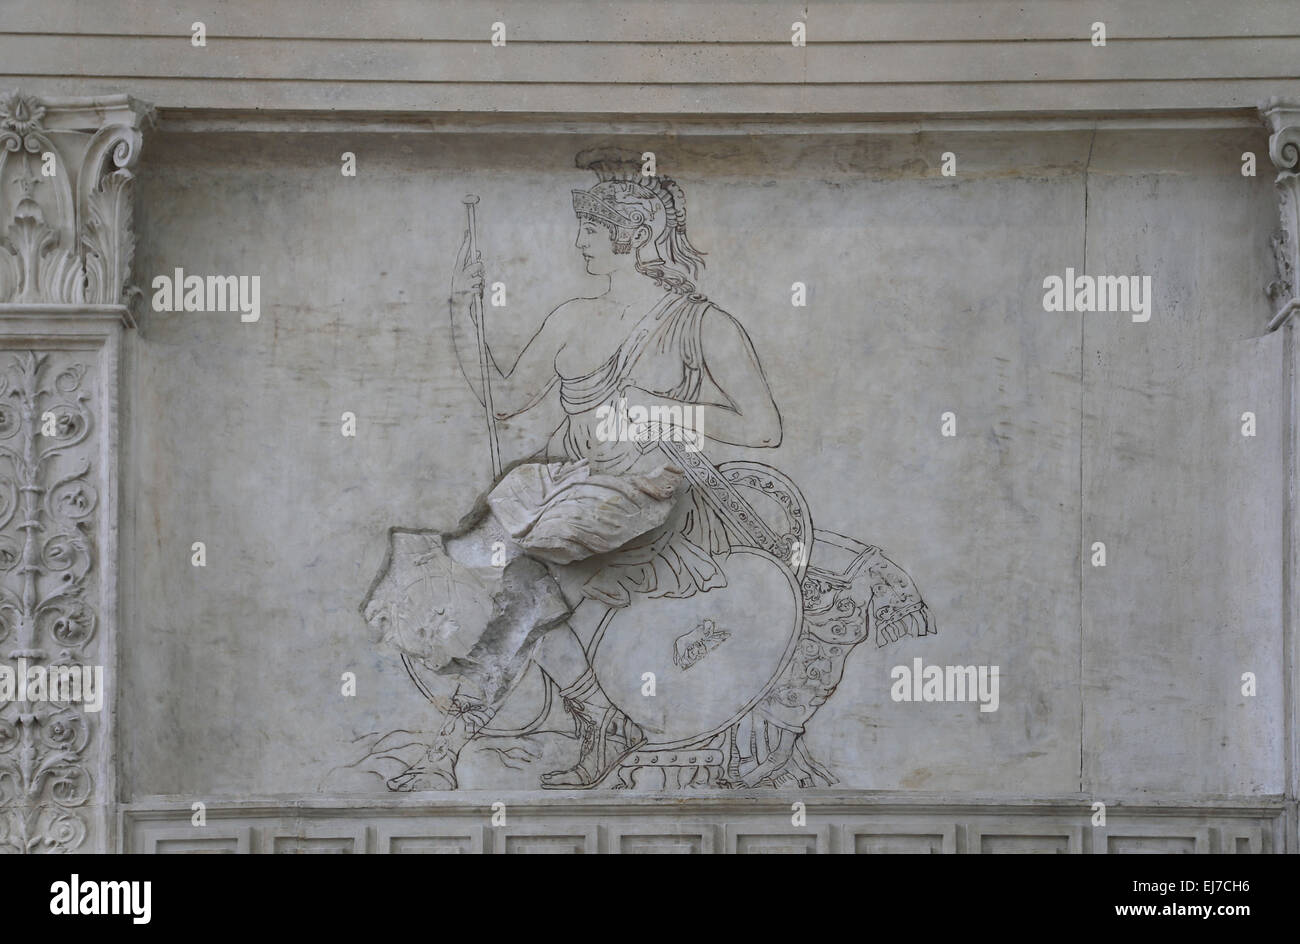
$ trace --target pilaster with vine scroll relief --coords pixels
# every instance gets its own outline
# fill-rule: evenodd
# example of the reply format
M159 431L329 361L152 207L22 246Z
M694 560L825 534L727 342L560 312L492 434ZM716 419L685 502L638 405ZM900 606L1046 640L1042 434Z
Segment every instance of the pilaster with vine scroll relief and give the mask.
M88 599L94 555L94 521L99 497L90 477L89 441L94 430L89 396L83 388L87 367L72 356L16 352L0 374L0 646L5 646L8 665L27 674L97 660L95 608ZM14 852L71 851L86 837L87 821L79 809L92 794L95 780L86 756L96 726L85 706L74 701L55 701L48 682L38 695L0 702L0 847Z
M0 96L0 673L45 672L61 666L100 667L102 711L72 697L59 701L33 689L0 698L0 852L105 851L112 848L115 796L113 671L116 659L117 557L117 375L124 328L134 327L129 303L140 294L129 285L133 251L132 186L149 109L124 95L47 101L18 92Z

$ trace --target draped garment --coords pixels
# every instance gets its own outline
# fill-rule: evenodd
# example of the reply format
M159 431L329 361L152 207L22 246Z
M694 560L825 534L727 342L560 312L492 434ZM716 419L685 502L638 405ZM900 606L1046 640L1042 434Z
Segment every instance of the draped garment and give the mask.
M562 435L566 461L520 465L507 474L488 497L488 505L514 541L531 555L555 565L573 565L582 595L615 606L627 606L633 593L679 598L727 584L717 560L731 549L720 521L662 449L624 437L611 437L608 417L621 411L620 397L632 386L685 405L698 402L704 368L700 335L702 317L711 303L703 296L668 292L631 330L617 350L594 371L579 377L561 377L560 396L567 419Z

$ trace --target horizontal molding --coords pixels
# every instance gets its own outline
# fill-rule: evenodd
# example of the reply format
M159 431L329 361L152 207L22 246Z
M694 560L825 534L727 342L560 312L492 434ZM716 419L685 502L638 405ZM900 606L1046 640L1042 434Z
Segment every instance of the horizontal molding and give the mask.
M885 135L1022 133L1046 133L1092 131L1199 132L1265 129L1256 107L1235 110L1138 114L1097 114L1067 118L1052 114L950 116L898 120L865 115L822 116L641 114L614 117L595 114L485 113L431 116L426 113L311 112L216 109L168 109L158 111L157 130L170 133L476 134L683 135L709 136L881 134Z
M1280 795L1244 796L1206 796L1172 795L1107 796L1100 794L1075 794L1024 796L989 794L943 794L818 790L777 792L769 791L722 791L694 794L601 794L585 791L510 792L506 791L388 794L369 796L275 795L232 798L169 795L145 796L121 805L124 813L140 816L188 811L195 800L207 802L209 810L235 811L248 814L372 811L401 815L482 811L498 801L528 809L553 810L558 813L593 812L647 813L662 810L687 815L721 812L787 812L793 799L842 812L959 812L1004 815L1023 813L1079 814L1101 799L1108 807L1150 815L1197 815L1208 811L1223 816L1281 815L1287 801Z
M369 0L361 17L353 0L246 0L202 7L144 4L131 0L6 0L4 29L16 33L58 33L188 37L191 23L202 16L211 36L241 37L476 40L487 36L494 20L507 22L510 37L518 40L683 43L788 41L791 21L805 19L811 39L887 42L951 40L1016 40L1067 39L1086 34L1094 20L1105 21L1113 38L1232 37L1259 35L1300 35L1300 6L1275 0L1094 0L1083 7L1075 0L963 0L959 2L825 0L791 3L714 0L704 7L696 0L623 0L609 5L573 0L498 0L490 5L443 0Z
M116 323L128 328L136 326L131 312L125 305L81 305L0 303L0 323L6 324L5 331L12 331L13 323L40 325L47 328L60 323L103 322Z
M611 85L891 85L996 82L1294 79L1300 47L1298 38L1188 39L1118 43L1100 48L1083 39L954 45L919 42L811 44L803 49L784 44L593 44L577 41L491 46L489 42L400 42L369 40L211 39L207 48L195 48L184 37L0 36L3 69L10 74L91 79L103 76L157 79L475 84L486 82Z
M578 83L486 82L482 83L364 82L184 78L144 78L131 74L78 78L0 72L0 85L16 86L45 98L125 91L164 110L259 110L277 112L420 112L427 116L468 113L747 115L872 115L883 118L977 114L1050 114L1062 116L1254 109L1272 97L1300 99L1300 78L1144 81L1016 82L782 85L750 84L609 85ZM0 45L0 69L5 62Z
M760 794L603 796L558 791L553 794L451 794L366 797L251 798L227 801L196 797L149 797L122 806L119 816L124 852L485 852L690 852L694 853L807 852L1042 852L1093 853L1140 851L1269 852L1282 850L1286 803L1279 797L1148 798L1107 801L1107 825L1091 826L1093 797L958 797L806 791ZM199 798L206 804L206 826L192 826L192 803ZM805 803L806 825L791 824L791 802ZM493 803L505 802L506 825L491 826Z

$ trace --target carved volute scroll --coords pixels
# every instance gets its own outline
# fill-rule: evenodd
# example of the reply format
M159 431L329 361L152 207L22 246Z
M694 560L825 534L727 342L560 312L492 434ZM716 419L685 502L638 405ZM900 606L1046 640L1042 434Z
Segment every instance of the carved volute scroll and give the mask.
M15 91L0 95L0 674L0 853L107 851L112 848L113 794L112 700L118 573L116 545L117 370L121 333L132 324L130 275L133 251L132 188L148 110L124 96L49 102ZM96 681L93 691L65 687L73 669ZM26 684L42 678L43 688Z
M128 284L134 242L131 227L131 190L142 141L140 126L148 111L124 96L50 104L18 91L0 97L0 304L111 305L126 304L133 293Z
M1274 330L1287 322L1300 307L1300 287L1297 283L1297 274L1300 270L1300 105L1273 100L1262 110L1272 132L1269 144L1270 157L1277 170L1276 185L1278 190L1282 232L1272 240L1278 278L1269 285L1267 291L1275 306L1269 330Z
M0 364L0 647L5 664L17 671L45 671L57 666L103 664L105 649L97 638L98 615L93 589L97 581L96 521L100 495L92 480L94 381L80 352L38 353L23 351L5 354ZM85 841L89 824L82 810L97 786L91 744L103 706L88 712L83 702L52 700L48 682L44 693L0 701L0 849L11 852L73 851Z

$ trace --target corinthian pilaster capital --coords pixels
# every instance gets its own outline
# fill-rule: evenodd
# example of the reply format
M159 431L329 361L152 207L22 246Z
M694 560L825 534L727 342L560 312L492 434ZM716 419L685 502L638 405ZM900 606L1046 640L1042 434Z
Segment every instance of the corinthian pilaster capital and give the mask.
M1274 330L1287 322L1300 308L1300 279L1296 278L1300 270L1300 104L1273 99L1262 110L1271 131L1269 146L1270 157L1277 171L1276 183L1283 231L1272 239L1278 278L1269 285L1267 290L1276 307L1268 330Z
M117 553L118 383L123 324L130 325L133 169L138 161L146 110L125 96L47 102L17 92L0 96L0 422L0 852L106 851L111 848L114 816L114 711L119 565Z
M132 229L132 170L138 160L142 142L141 127L149 113L146 107L125 96L44 101L18 91L0 96L0 304L37 305L121 305L124 318L134 290L128 284L134 244Z

